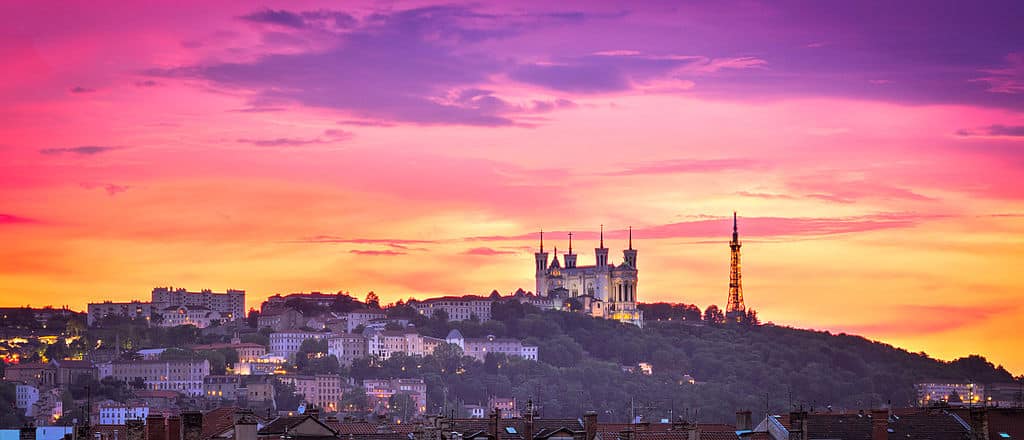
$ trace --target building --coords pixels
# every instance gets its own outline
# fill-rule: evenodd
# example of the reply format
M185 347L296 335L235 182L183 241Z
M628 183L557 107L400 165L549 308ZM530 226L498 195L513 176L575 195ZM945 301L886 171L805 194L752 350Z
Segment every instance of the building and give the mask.
M246 360L235 363L231 372L237 375L272 375L288 361L282 356L273 355L267 354L256 359Z
M603 225L600 234L599 247L595 248L595 266L577 266L577 257L572 248L572 233L569 233L569 251L564 256L564 266L560 263L556 247L554 257L548 263L548 253L544 251L542 231L539 251L535 253L535 274L537 294L543 297L558 297L564 295L571 299L589 297L589 307L583 310L590 315L616 320L642 326L643 322L642 312L636 306L638 295L637 287L638 283L637 250L633 249L630 228L628 247L623 253L623 262L617 266L609 263L608 256L608 249L603 245Z
M865 439L876 440L917 439L942 440L960 440L974 438L989 438L981 435L977 436L972 435L976 428L973 420L966 420L950 411L931 409L913 409L906 409L824 413L793 412L787 415L769 417L752 429L746 426L736 426L737 432L744 432L748 434L767 433L767 440L818 439L855 440Z
M346 366L350 366L355 359L367 356L367 338L362 334L349 334L340 334L331 336L328 340L328 355L336 357L340 365Z
M329 412L336 412L342 396L342 389L343 382L340 375L336 375L327 374L323 375L282 375L277 378L280 382L294 385L296 394L303 395L306 402L312 404Z
M229 289L224 293L215 293L208 289L204 289L198 292L190 292L182 288L175 289L171 287L158 287L153 289L151 296L152 304L155 310L164 310L170 307L184 306L193 308L202 307L218 313L224 320L245 319L245 291Z
M34 417L33 406L39 399L40 389L36 386L20 383L16 385L16 407L25 411L24 415L28 417Z
M420 335L414 330L409 329L403 330L386 330L366 329L364 333L367 346L366 353L382 360L390 358L393 354L401 352L408 355L425 356L433 353L435 348L445 341L441 339Z
M99 320L108 316L118 316L133 319L142 319L149 320L155 311L151 303L136 301L126 302L116 302L106 301L99 303L89 303L87 306L87 324L92 327Z
M495 410L504 418L519 418L520 416L517 409L516 400L514 397L499 397L491 396L488 400L488 408Z
M295 328L300 327L303 320L303 316L299 311L289 308L271 308L266 311L261 313L257 319L257 324L258 328L270 328L275 331L283 331Z
M99 424L104 425L125 425L128 420L140 420L145 421L149 415L150 409L148 405L130 405L117 403L100 405L99 410Z
M352 333L361 326L364 327L374 321L384 320L388 318L383 311L378 309L362 308L345 313L343 317L346 321L346 330L348 333Z
M160 319L156 321L160 327L174 327L184 325L190 325L200 328L204 328L229 320L219 312L202 306L182 306L170 306L159 310Z
M444 311L449 321L459 321L476 319L482 322L487 321L491 319L491 307L493 300L489 298L473 295L467 295L462 297L450 296L428 299L423 301L411 302L410 305L420 314L428 317L432 317L439 311Z
M208 360L154 360L132 361L120 361L112 363L112 378L126 381L130 383L139 377L144 381L147 389L175 391L194 397L202 396L204 391L203 378L209 375L210 367Z
M486 415L487 411L484 407L480 405L471 404L462 405L465 413L469 418L478 419L483 419Z
M986 401L985 386L980 384L972 383L964 383L949 381L934 380L932 381L916 383L914 386L917 394L918 404L922 406L928 406L937 403L942 403L954 406L969 404L977 404Z
M308 339L323 339L328 337L329 333L307 331L303 330L286 330L286 331L271 333L269 337L270 342L269 344L270 354L281 356L288 360L293 360L294 356L299 350L303 342Z
M239 389L242 388L242 376L238 375L210 375L203 378L203 396L208 399L222 401L234 401L238 400Z
M450 331L445 340L447 343L458 345L463 351L465 355L473 357L480 361L484 361L486 357L487 353L497 353L504 354L511 357L517 357L534 361L538 360L538 346L525 345L519 340L507 338L497 338L493 335L489 335L484 338L464 338L459 330L454 329Z
M423 414L426 410L426 386L422 379L367 379L363 381L363 386L368 398L370 406L378 413L388 413L386 409L390 399L397 394L408 394L412 399L415 404L417 410L417 414Z
M83 377L90 379L97 379L97 370L92 362L84 360L63 359L55 360L50 361L57 369L56 381L58 385L63 386L74 384L83 379Z
M19 364L6 366L4 373L4 379L13 382L20 382L36 386L55 386L57 383L57 367L49 363L23 363Z
M60 388L52 388L44 392L40 392L38 400L34 402L30 410L37 425L49 425L54 423L63 416L63 402Z
M256 360L266 355L266 347L260 344L254 343L243 343L236 334L232 339L230 343L221 343L197 345L188 346L190 349L198 351L229 349L234 350L238 355L239 361L249 361Z

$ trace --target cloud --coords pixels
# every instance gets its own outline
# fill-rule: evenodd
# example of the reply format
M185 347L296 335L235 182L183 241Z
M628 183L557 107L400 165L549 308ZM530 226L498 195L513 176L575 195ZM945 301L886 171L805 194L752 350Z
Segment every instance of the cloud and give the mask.
M11 224L20 224L35 223L35 220L27 218L9 214L0 213L0 225Z
M262 107L257 106L253 107L238 109L227 110L231 112L244 113L258 113L279 112L286 111L286 108L282 107Z
M852 203L864 199L900 200L919 201L931 201L935 199L909 189L894 185L874 176L863 177L859 176L843 176L835 173L804 176L789 179L785 184L788 193L801 194L805 197L846 204Z
M996 137L1024 137L1024 125L1007 125L996 124L976 129L962 129L957 131L956 135L964 137L983 137L987 136Z
M132 187L125 185L121 185L106 183L108 184L90 183L81 183L80 186L85 189L102 189L107 192L108 195L113 196L126 191Z
M403 122L425 125L459 125L492 126L530 125L528 115L572 106L568 99L530 100L520 103L484 88L515 62L473 47L474 43L522 34L546 26L584 20L587 13L510 14L488 14L457 6L434 6L414 9L374 13L360 21L345 19L345 12L323 10L299 12L267 9L243 16L243 20L291 30L287 38L301 38L315 42L316 49L259 54L248 61L224 62L214 61L168 69L152 69L148 73L157 77L179 77L203 79L216 86L252 96L255 102L292 102L307 106L345 111L355 121ZM325 28L317 24L327 22L335 26Z
M498 250L488 247L478 247L474 248L468 249L461 253L462 255L479 256L489 256L504 255L513 254L516 252L508 251Z
M797 199L797 197L792 195L785 194L767 193L744 191L739 191L735 194L744 197L767 199L777 199L790 200Z
M317 236L305 237L291 241L294 243L328 243L351 244L385 244L392 245L427 244L439 243L435 240L411 239L375 238L347 238L328 235L319 235Z
M777 238L821 237L882 230L914 227L922 222L937 217L931 216L901 213L883 213L870 215L826 218L816 217L740 217L739 221L742 236L761 239ZM632 229L634 242L646 239L707 238L728 237L732 227L732 216L671 223ZM485 236L467 237L465 241L486 241L535 240L539 237L536 231L524 234L509 236ZM605 229L604 239L625 240L628 235L628 229ZM598 231L574 231L573 239L586 240L597 240ZM570 231L545 231L546 236L563 236Z
M754 168L765 165L755 160L728 158L726 159L681 159L653 162L631 166L621 170L608 172L602 175L615 176L645 175L654 174L704 173Z
M96 91L96 89L83 87L84 86L77 86L72 88L68 91L75 94L80 94L91 93Z
M1024 93L1024 52L1010 53L1005 57L1006 65L1005 67L994 69L982 69L986 76L973 79L972 81L986 83L988 86L987 91L994 93L1013 94L1019 94Z
M987 321L994 315L1002 313L1010 313L1020 307L1012 305L1008 307L1004 304L985 304L964 306L956 305L941 305L910 304L906 305L887 305L890 309L899 311L900 318L873 323L857 325L838 325L838 330L860 334L898 336L940 333L955 330L973 323ZM927 316L932 319L905 319L906 316Z
M391 250L350 250L349 252L353 254L373 256L391 256L406 255L406 252Z
M320 137L307 139L295 138L281 138L257 139L241 138L236 141L240 143L245 143L261 147L290 147L320 144L327 144L351 139L354 135L350 132L344 130L334 129L329 129L324 131L324 137Z
M133 84L137 87L154 87L159 85L159 83L153 80L140 80L142 81L137 81Z
M120 149L120 147L99 146L80 146L76 147L70 147L50 148L40 149L39 153L46 155L61 155L68 154L84 156L90 156L115 150Z

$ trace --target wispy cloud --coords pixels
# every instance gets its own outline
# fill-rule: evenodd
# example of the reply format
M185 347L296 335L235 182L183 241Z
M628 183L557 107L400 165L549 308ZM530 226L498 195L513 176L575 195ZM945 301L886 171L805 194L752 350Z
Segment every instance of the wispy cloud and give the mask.
M407 253L402 251L388 250L350 250L349 252L353 254L373 256L391 256L406 255Z
M954 134L964 137L1024 137L1024 125L1009 125L995 124L989 126L973 129L963 129L959 130Z
M76 94L82 94L91 93L96 91L96 89L84 87L82 86L77 86L70 89L69 92Z
M5 224L18 224L35 223L35 220L19 216L8 214L0 213L0 225Z
M700 173L718 172L732 170L747 169L764 166L763 162L747 159L732 159L683 159L662 161L633 165L620 170L603 173L603 175L616 176L655 174Z
M113 196L128 191L131 187L127 185L121 185L109 183L81 183L80 186L85 189L101 189L105 191L108 195Z
M468 249L461 253L462 255L481 256L489 256L504 255L515 254L515 252L503 250L499 250L488 247L478 247L474 248Z
M76 147L64 147L40 149L39 153L46 155L63 155L68 154L72 155L89 156L95 155L119 149L122 147L98 146L78 146Z

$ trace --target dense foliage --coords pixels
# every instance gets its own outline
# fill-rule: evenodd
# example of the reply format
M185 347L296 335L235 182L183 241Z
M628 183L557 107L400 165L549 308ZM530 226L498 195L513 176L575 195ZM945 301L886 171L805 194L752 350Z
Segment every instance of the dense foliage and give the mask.
M541 310L511 301L494 304L492 322L447 322L442 315L433 317L412 316L413 323L426 335L443 338L454 327L469 338L490 335L522 339L539 347L540 363L491 355L482 363L461 355L457 347L442 345L433 356L420 357L399 355L384 361L360 359L351 367L351 376L357 378L422 377L428 385L428 405L433 412L460 403L486 404L488 396L513 396L538 402L545 417L576 417L584 409L597 409L605 420L626 420L632 412L655 420L695 409L702 421L730 421L737 409L750 409L759 414L785 412L794 406L863 409L889 402L900 407L914 404L913 382L925 379L970 380L983 383L1014 380L1008 372L976 355L947 363L855 336L766 325L721 324L714 311L710 321L680 320L649 322L645 329L579 314ZM641 362L651 363L654 374L645 375L631 368ZM680 312L695 316L692 310L683 307ZM686 374L694 377L697 384L690 384Z

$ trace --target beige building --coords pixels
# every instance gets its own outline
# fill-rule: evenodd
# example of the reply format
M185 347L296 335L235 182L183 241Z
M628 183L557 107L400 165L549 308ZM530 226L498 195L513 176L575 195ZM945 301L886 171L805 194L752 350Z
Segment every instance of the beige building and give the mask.
M518 357L534 361L538 360L538 346L525 345L519 340L507 338L498 338L492 335L482 338L464 338L462 334L456 329L452 329L444 340L451 344L458 345L463 351L465 355L473 357L478 360L484 361L488 353L497 353L504 354L511 357Z
M210 367L208 360L183 360L165 361L161 360L135 361L120 361L112 363L112 377L129 382L141 377L145 382L147 389L174 391L194 397L202 396L204 392L203 379L209 375Z
M433 353L435 348L446 340L420 335L414 330L382 330L367 329L364 333L367 343L367 354L377 357L382 360L386 360L396 353L402 352L408 355L426 356Z
M355 359L367 356L367 338L362 334L341 334L332 336L328 340L328 354L336 357L340 365L350 366Z
M420 314L431 318L439 310L443 310L447 315L449 321L456 321L469 320L474 317L483 322L491 319L491 306L493 302L491 299L484 297L472 295L457 297L453 296L434 298L409 304Z
M327 374L325 375L284 375L277 377L281 382L290 384L294 386L296 394L302 394L306 402L312 404L329 412L336 412L343 393L342 388L343 383L340 375L335 375Z

